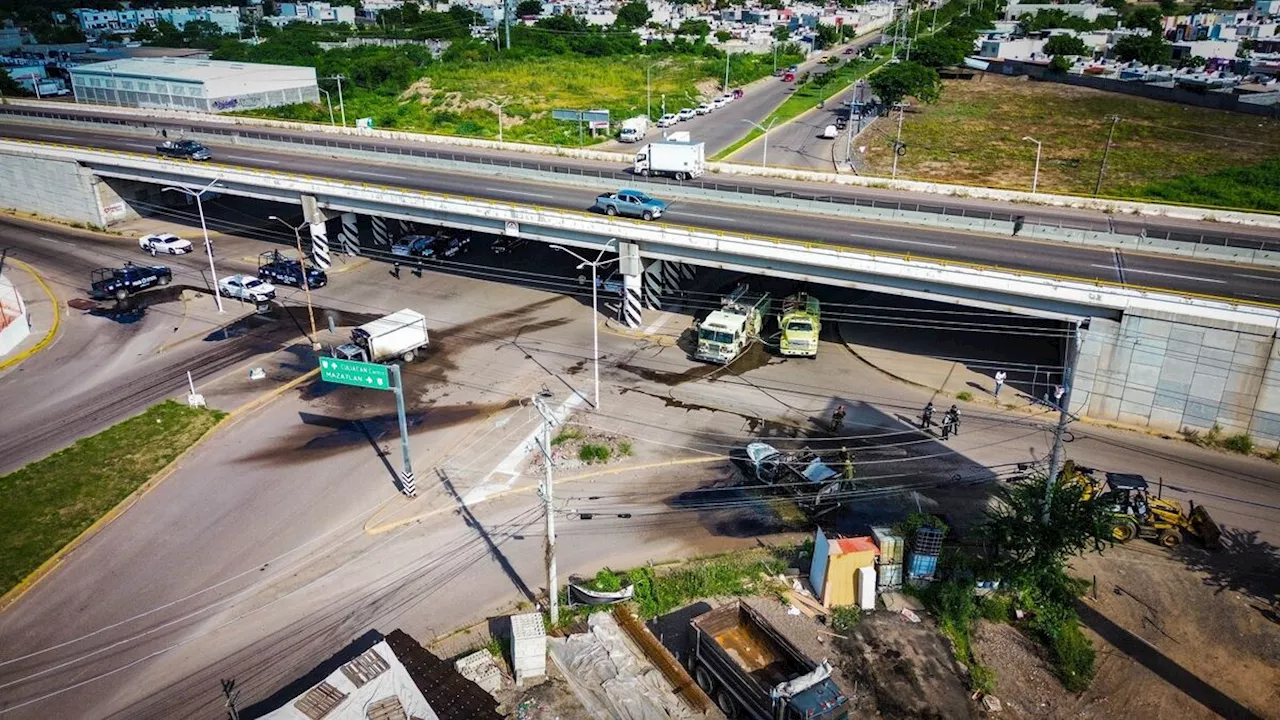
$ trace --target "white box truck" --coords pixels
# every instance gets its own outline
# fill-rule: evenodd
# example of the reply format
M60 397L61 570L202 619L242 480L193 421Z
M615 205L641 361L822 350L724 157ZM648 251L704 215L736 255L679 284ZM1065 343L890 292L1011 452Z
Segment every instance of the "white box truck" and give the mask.
M343 359L377 363L398 359L411 363L419 350L429 343L426 319L422 314L410 309L403 309L353 329L351 333L351 342L340 346L334 350L334 356Z
M642 176L659 175L667 175L679 180L697 178L703 174L705 165L704 142L693 142L687 132L672 133L665 139L645 145L636 155L633 168L634 173Z
M646 135L650 119L646 116L636 116L622 122L619 138L619 141L629 143L638 142L644 139Z

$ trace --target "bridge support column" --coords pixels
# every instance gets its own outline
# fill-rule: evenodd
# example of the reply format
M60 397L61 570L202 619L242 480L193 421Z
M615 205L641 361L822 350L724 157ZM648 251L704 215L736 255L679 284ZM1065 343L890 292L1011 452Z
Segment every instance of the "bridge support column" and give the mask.
M623 289L620 320L629 328L638 328L642 326L643 268L637 244L626 242L618 242L619 258L619 269L623 279Z
M357 256L361 254L359 243L358 222L358 217L356 213L350 212L345 212L341 214L341 228L339 236L343 253L348 255Z
M375 247L384 248L389 246L389 237L386 220L379 216L370 216L372 237Z
M309 226L312 243L312 260L319 269L328 271L332 264L327 235L326 221L330 218L324 209L319 207L314 196L302 195L303 214Z
M655 260L644 269L644 307L655 310L670 309L683 304L682 296L677 298L682 286L694 278L693 266L666 260Z

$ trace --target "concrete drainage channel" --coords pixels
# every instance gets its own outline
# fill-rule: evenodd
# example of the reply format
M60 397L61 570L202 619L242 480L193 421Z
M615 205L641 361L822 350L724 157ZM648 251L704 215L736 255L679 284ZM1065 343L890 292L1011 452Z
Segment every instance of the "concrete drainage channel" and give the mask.
M632 178L627 184L660 197L815 214L856 220L996 235L1015 236L1015 221L964 217L930 212L879 208L794 198L752 195L704 189ZM446 172L497 177L517 177L528 180L600 190L602 178L596 176L554 173L504 165L477 163L349 148L342 148L265 140L237 135L195 132L184 136L202 142L296 152L326 158L350 158L417 169L431 169ZM1264 267L1280 267L1280 252L1153 239L1134 235L1082 230L1027 223L1018 228L1018 238L1182 257ZM22 126L65 127L69 124L112 134L156 139L155 129L73 120L61 120L23 116ZM13 122L12 116L0 115L0 123Z

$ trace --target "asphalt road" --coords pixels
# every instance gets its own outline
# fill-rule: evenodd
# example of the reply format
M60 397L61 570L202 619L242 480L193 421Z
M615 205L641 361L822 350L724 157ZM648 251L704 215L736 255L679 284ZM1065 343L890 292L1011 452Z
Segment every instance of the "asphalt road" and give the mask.
M1169 291L1193 293L1243 302L1280 302L1280 271L1154 255L1128 253L1056 243L1018 241L1011 238L838 219L832 217L683 201L675 203L661 222L730 232L751 233L806 242L816 241L840 246L910 255L924 259L962 261L1005 270L1042 273L1083 280L1100 280ZM595 192L580 188L392 166L343 158L340 162L313 155L293 154L212 144L211 148L220 163L278 171L284 168L311 175L364 182L374 178L391 185L420 190L476 196L575 210L586 210L593 205ZM54 132L41 128L18 130L4 125L12 135L41 140L75 138L74 142L88 146L135 152L151 151L151 144L143 139L104 133Z
M1022 205L886 189L841 186L746 176L708 176L685 184L711 189L788 197L828 199L838 202L876 203L882 206L1007 219L1015 214L1024 215L1030 223L1133 235L1145 233L1149 237L1236 247L1280 249L1280 234L1273 230L1157 217L1130 217L1080 209ZM124 123L134 128L149 128L158 139L162 128L179 135L189 129L207 133L244 136L279 142L355 147L372 151L424 155L466 162L508 164L554 172L568 172L602 176L602 186L627 183L631 166L605 162L532 155L512 150L490 150L410 141L366 140L351 136L335 137L299 131L237 127L215 122L175 122L131 120ZM91 106L79 106L67 103L56 113L13 105L0 106L0 136L30 137L31 128L3 120L29 114L70 116L120 121ZM757 112L749 96L720 111L724 127L734 124L735 112ZM50 138L62 140L79 133L48 132ZM619 146L626 153L635 149L630 146Z
M835 125L837 114L848 114L844 104L853 98L856 88L852 86L827 99L824 109L813 109L770 132L766 159L763 138L757 140L738 151L729 159L733 162L748 164L760 164L765 162L772 167L800 168L817 172L836 172L836 158L843 162L846 147L848 128L840 132L836 139L827 139L822 136L826 126Z

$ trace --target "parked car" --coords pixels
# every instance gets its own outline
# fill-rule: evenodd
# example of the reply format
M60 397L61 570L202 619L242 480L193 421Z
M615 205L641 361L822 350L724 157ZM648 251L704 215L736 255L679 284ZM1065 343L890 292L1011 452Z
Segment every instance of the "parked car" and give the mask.
M623 278L619 271L615 270L609 276L602 278L597 275L596 282L597 290L607 293L619 295L623 293L624 283ZM585 274L578 276L577 280L579 285L583 285L588 284L589 278Z
M490 248L491 252L498 254L502 254L511 253L528 243L524 238L512 236L501 236L492 241Z
M122 268L103 268L92 271L90 297L99 300L114 298L119 301L125 300L128 296L155 286L168 285L172 279L172 271L164 265L144 266L137 266L127 261Z
M725 93L722 97L726 104L732 103L736 98L733 93Z
M691 108L683 108L678 114L678 121L685 121L693 119L696 115L695 109Z
M391 243L391 251L394 256L432 258L438 255L438 247L434 236L419 234L408 234L401 237Z
M238 299L250 302L263 303L276 297L276 290L274 286L256 277L240 274L223 278L218 282L219 293L226 297Z
M594 207L611 216L621 215L640 218L647 221L661 217L667 206L666 202L653 198L645 193L637 190L622 189L616 193L605 193L598 196Z
M704 102L694 109L697 115L707 115L711 113L714 109L712 105Z
M673 126L677 124L679 120L676 114L665 114L658 120L657 125L660 128L664 128Z
M436 247L439 254L447 258L452 258L466 251L470 245L470 239L469 235L451 235L437 234Z
M192 140L178 140L174 141L166 141L156 147L159 154L171 157L183 158L201 161L212 159L211 152L203 145Z
M825 127L821 136L824 139L834 139L838 137L839 131L835 124L830 124Z
M723 108L727 105L727 101L722 97L714 98L711 103L714 109L719 109Z
M852 47L848 47L843 50L843 55L853 55L857 51Z
M257 274L260 279L273 283L297 287L307 287L312 289L322 287L327 284L327 275L324 271L314 267L305 267L300 260L283 255L277 249L260 254Z
M142 250L148 252L153 256L162 253L175 255L191 253L193 249L192 243L169 233L147 234L139 239L139 245Z
M739 99L745 96L745 92L741 88L733 89L732 95L733 94L734 99Z

